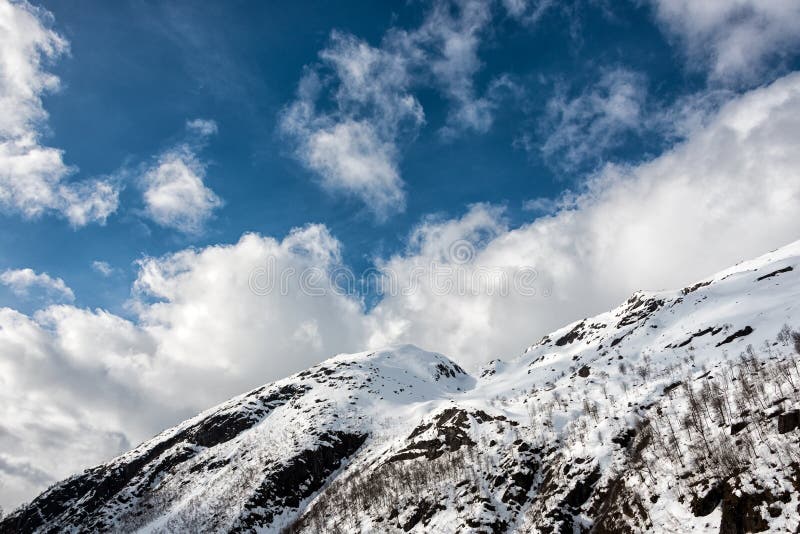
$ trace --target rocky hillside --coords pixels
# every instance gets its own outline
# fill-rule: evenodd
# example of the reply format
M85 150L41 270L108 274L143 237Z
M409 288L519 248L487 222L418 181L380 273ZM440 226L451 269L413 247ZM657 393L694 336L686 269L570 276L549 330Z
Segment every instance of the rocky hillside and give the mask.
M57 484L0 522L0 532L409 532L723 532L798 531L800 521L800 333L800 242L676 291L637 293L615 310L577 322L549 335L513 361L494 361L472 376L446 357L409 346L335 357L296 375L251 391L161 434L124 455Z

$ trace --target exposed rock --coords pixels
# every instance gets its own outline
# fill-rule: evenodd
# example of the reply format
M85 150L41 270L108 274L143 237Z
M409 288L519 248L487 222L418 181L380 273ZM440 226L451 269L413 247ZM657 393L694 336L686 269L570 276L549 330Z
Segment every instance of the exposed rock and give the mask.
M778 275L784 273L793 271L793 266L787 266L787 267L773 271L765 275L758 277L755 281L761 281Z
M792 431L800 426L800 411L795 410L778 415L777 427L780 434L783 434Z
M724 340L716 344L717 347L727 344L731 342L740 337L746 336L750 334L754 331L751 326L747 326L743 328L726 337Z
M556 346L564 346L572 343L577 340L581 340L585 334L584 330L583 330L585 322L582 321L566 334L557 340L555 343Z

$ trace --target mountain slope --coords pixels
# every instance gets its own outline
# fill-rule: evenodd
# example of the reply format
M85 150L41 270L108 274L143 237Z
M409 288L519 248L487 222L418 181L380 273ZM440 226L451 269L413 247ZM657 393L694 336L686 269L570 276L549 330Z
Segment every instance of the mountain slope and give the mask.
M800 371L791 328L800 326L800 241L678 291L637 293L613 311L576 322L547 336L512 362L494 361L472 377L445 356L406 346L332 358L306 371L242 395L165 432L116 459L57 484L0 523L0 532L103 531L472 532L632 532L652 529L675 532L795 531L800 525L800 392Z

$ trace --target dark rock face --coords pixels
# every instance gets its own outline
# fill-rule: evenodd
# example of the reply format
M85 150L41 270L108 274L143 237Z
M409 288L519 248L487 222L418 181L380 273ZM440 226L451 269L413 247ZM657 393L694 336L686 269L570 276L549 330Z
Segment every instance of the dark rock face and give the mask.
M594 517L594 523L591 531L597 534L632 534L638 531L630 525L646 525L647 513L637 499L626 486L624 480L617 478L612 478L605 487L599 490L593 505L588 512L590 516Z
M255 529L269 527L274 518L274 510L297 508L303 500L319 490L333 471L339 468L344 460L354 454L366 440L367 436L335 431L321 435L319 441L320 445L314 449L306 450L280 465L266 467L268 473L254 493L249 497L244 507L244 511L231 532L249 532Z
M682 342L678 344L669 344L664 348L680 348L684 347L688 345L695 339L710 334L714 336L722 331L722 327L707 327L707 328L699 330L691 335L691 336Z
M475 442L468 435L470 413L457 408L448 408L440 413L432 424L422 424L413 431L408 438L414 441L389 460L391 461L400 461L423 457L431 460L439 457L446 452L458 450L461 446L474 446ZM436 432L436 438L421 440L414 439L435 426ZM480 419L482 414L485 419L492 419L482 412L471 415Z
M436 372L434 376L434 380L438 381L442 378L455 378L459 375L466 375L467 373L461 367L456 364L452 363L447 364L443 363L436 364Z
M730 435L735 435L745 428L746 428L749 423L748 421L743 421L732 424L730 430Z
M585 334L583 329L584 327L584 322L580 322L570 331L555 342L556 346L564 346L572 343L577 340L581 340Z
M625 313L617 324L617 328L623 327L645 320L657 310L664 305L665 301L660 299L650 298L645 298L639 294L636 294L627 301L627 308Z
M727 344L731 342L740 337L746 336L752 333L755 330L750 326L746 326L739 330L728 336L722 341L716 344L717 347Z
M720 534L741 534L755 532L765 532L769 526L759 509L764 502L772 502L771 496L767 494L755 494L743 493L738 497L730 486L726 484L722 501L722 516L720 524Z
M695 496L692 500L690 506L692 513L696 516L703 517L708 515L714 511L722 500L724 495L725 486L722 484L712 487L704 496Z
M575 486L567 493L565 500L566 504L576 509L581 507L591 496L596 482L600 479L601 475L599 467L596 467L588 476L575 482Z
M416 427L405 439L405 444L396 452L389 450L379 459L369 461L366 465L354 463L348 467L348 474L341 476L324 489L298 519L286 529L287 533L336 531L336 526L325 523L328 518L341 514L342 506L353 506L355 511L371 518L376 532L441 532L441 525L434 527L430 523L444 511L452 516L450 523L452 531L498 533L509 532L510 525L529 501L538 476L540 451L532 448L517 432L518 423L500 415L493 415L480 410L451 407L438 412ZM340 531L358 530L358 525L343 526Z
M682 290L682 294L685 296L703 287L705 287L711 284L712 282L711 280L703 282L700 282L691 286L687 287Z
M248 410L233 410L217 412L199 422L182 433L177 437L178 441L187 441L205 447L212 447L231 440L242 432L250 428L275 408L303 395L309 388L295 385L288 385L280 388L276 391L271 391L264 394L262 389L251 395L254 402Z
M779 433L782 434L792 431L800 426L800 411L794 410L778 415L778 419L777 424Z
M612 443L618 444L621 448L625 449L629 447L632 441L635 437L637 433L634 428L629 428L612 438Z
M421 522L424 524L440 510L445 510L445 507L440 504L435 504L423 498L418 504L412 514L402 526L402 528L406 533Z
M761 281L770 278L774 277L780 274L793 271L793 267L791 266L784 267L786 268L779 269L757 278L756 281Z
M47 491L27 506L6 518L0 525L0 533L32 532L53 521L58 518L74 526L81 532L101 531L110 528L102 514L102 506L141 473L145 466L154 461L163 453L175 445L179 440L174 437L164 441L130 462L117 466L100 466L73 477ZM158 465L162 467L169 462L168 457Z

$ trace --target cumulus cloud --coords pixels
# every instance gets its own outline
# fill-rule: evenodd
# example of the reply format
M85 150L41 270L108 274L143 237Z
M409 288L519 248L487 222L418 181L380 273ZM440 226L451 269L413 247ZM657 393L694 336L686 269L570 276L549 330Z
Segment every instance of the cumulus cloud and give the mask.
M440 133L449 138L465 130L484 132L490 128L498 99L512 83L503 77L493 81L482 96L475 88L474 77L481 67L478 51L482 35L491 18L490 5L484 2L465 0L454 1L444 0L434 3L419 27L411 30L391 28L377 47L352 35L334 31L327 47L319 53L319 64L308 66L298 86L296 99L285 108L279 127L296 145L295 154L302 163L321 177L321 184L330 191L342 193L359 199L381 220L405 209L405 195L399 167L401 146L414 138L425 121L424 110L413 92L420 88L436 88L452 104L447 120Z
M710 67L710 78L721 82L750 83L758 80L759 75L774 68L775 63L797 51L800 46L800 3L789 1L731 0L707 0L703 1L683 0L649 0L653 5L657 19L669 33L679 40L691 60L697 64Z
M173 228L188 234L196 234L202 231L207 220L211 218L213 211L222 205L222 200L209 188L204 183L206 171L205 166L188 146L182 146L161 154L155 165L148 169L141 178L144 189L143 195L146 213L153 221L162 226Z
M54 278L46 273L37 273L28 267L23 269L9 269L0 274L0 283L10 288L13 292L19 296L25 297L29 296L32 289L36 289L44 291L48 296L69 301L74 301L74 293L61 278Z
M348 121L337 124L330 128L316 131L309 137L306 157L309 164L321 174L323 186L331 190L340 190L361 198L380 218L404 208L405 198L396 160L396 148L392 143L382 141L370 123L363 121Z
M42 145L41 138L46 128L47 115L42 102L42 95L59 89L59 79L45 69L46 64L69 51L67 41L49 27L52 17L49 12L25 2L0 1L0 133L0 207L33 219L47 212L58 213L76 227L93 222L103 223L118 207L118 188L110 181L94 180L75 183L66 180L75 170L64 162L62 150Z
M572 96L562 87L547 103L545 117L540 128L546 137L542 145L533 145L530 139L521 141L525 149L539 148L545 160L568 171L597 166L602 162L608 151L620 145L628 134L639 132L644 128L644 111L647 95L646 81L643 75L624 69L613 69L603 73L597 82L585 88L577 95Z
M554 328L618 304L634 290L680 287L734 263L797 239L800 229L800 73L734 99L688 134L688 139L651 161L633 166L606 166L582 189L556 200L556 212L511 229L498 206L477 205L457 219L425 218L412 234L406 252L376 261L386 276L418 281L416 291L391 293L369 311L358 298L332 291L316 296L309 286L340 268L342 247L324 226L312 225L292 231L281 240L249 233L233 244L191 249L140 261L130 318L64 305L47 307L31 316L0 308L0 447L5 465L33 465L51 480L103 459L211 404L297 370L337 352L362 350L387 343L410 342L445 353L470 368L495 356L510 358ZM487 269L526 273L526 285L536 293L464 292L438 285L424 274L435 264L459 266L471 274ZM0 468L0 502L11 505L41 489L40 483Z
M281 241L248 233L237 244L208 247L199 251L188 250L161 258L150 258L141 262L135 290L139 320L158 343L160 370L152 379L174 391L177 402L191 402L194 406L203 405L208 394L223 399L234 390L254 386L268 377L276 377L305 367L329 353L348 350L364 341L361 303L345 295L330 294L321 298L301 289L310 280L301 278L331 271L340 261L340 245L324 226L313 225L293 231ZM203 383L205 391L188 392L192 384ZM212 353L214 357L206 358L197 355ZM236 306L229 306L235 294Z
M8 476L16 477L24 479L35 485L39 486L48 483L56 482L52 479L45 473L28 463L17 463L6 459L5 455L0 454L0 470Z

